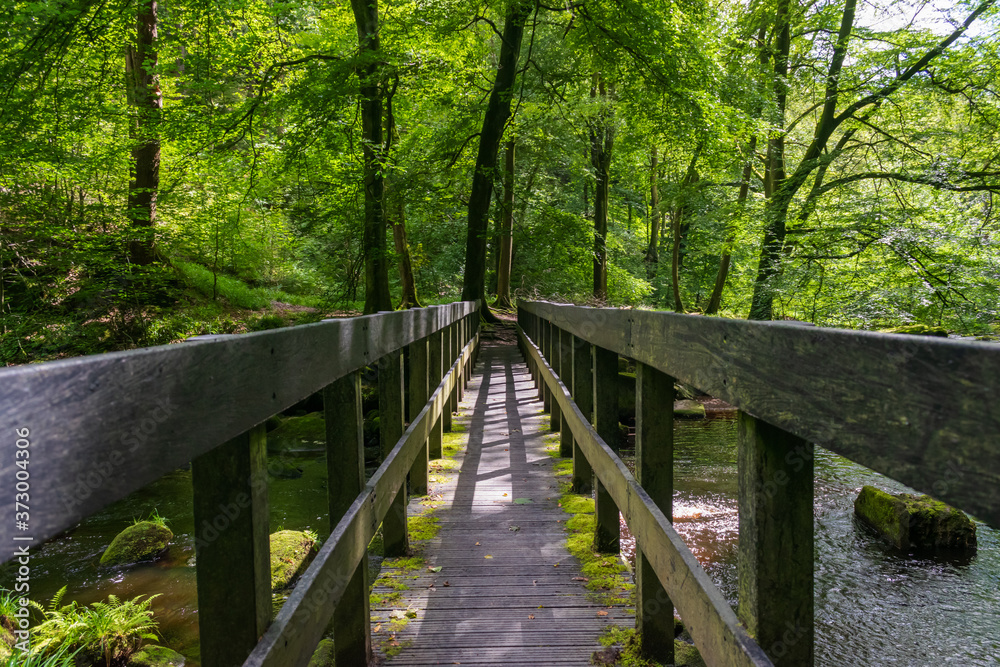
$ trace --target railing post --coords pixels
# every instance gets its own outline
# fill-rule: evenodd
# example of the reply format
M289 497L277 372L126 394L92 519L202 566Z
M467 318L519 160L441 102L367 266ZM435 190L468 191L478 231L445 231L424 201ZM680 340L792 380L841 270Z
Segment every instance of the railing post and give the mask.
M272 615L270 578L266 435L263 423L192 460L193 502L197 566L196 570L199 617L201 663L205 665L238 665L244 662L269 624Z
M814 563L813 508L813 444L741 411L739 417L738 456L739 495L738 618L776 665L813 665L814 631L813 588Z
M639 362L636 375L636 435L635 460L637 480L668 519L672 522L673 470L673 424L674 378ZM639 544L636 553L636 625L640 635L643 655L659 663L670 664L674 663L674 629L673 604L642 551L643 546Z
M442 363L443 369L442 373L448 372L455 360L456 355L453 351L454 347L453 342L453 332L451 326L446 326L441 330L441 334L443 350L443 356ZM452 430L452 418L454 399L454 390L445 398L442 410L443 426L443 431L450 433Z
M429 391L428 380L428 338L423 338L412 343L408 347L409 378L408 393L408 422L414 422L427 403ZM410 490L413 495L422 496L428 493L428 443L425 439L414 461L409 474Z
M547 359L556 377L560 377L560 328L553 323L550 323L549 334L549 343L547 351ZM561 409L556 397L552 396L550 400L550 431L560 431L561 417Z
M544 360L548 362L549 324L548 320L540 319L539 336L538 346ZM539 383L544 412L550 412L551 408L551 393L547 384L541 376L543 372L541 368L539 370L540 374Z
M331 533L365 485L360 373L354 372L325 387L323 393L324 411L326 427L327 479L330 529ZM369 616L368 567L367 557L357 566L339 603L335 608L333 628L336 665L368 664L372 653Z
M595 429L599 435L611 449L618 452L618 355L614 352L595 345L594 366L594 389ZM605 553L619 553L620 529L619 511L612 498L600 480L595 480L596 489L595 500L595 516L596 520L594 542L595 551Z
M464 364L460 360L456 373L455 392L453 398L453 412L458 413L458 404L463 400L464 394ZM464 347L463 334L463 320L459 319L452 326L453 335L455 343L455 358L459 359Z
M428 352L429 374L428 390L431 394L440 384L444 373L442 339L441 331L437 331L428 337L429 353ZM446 403L442 409L442 414L435 419L431 428L428 444L428 458L433 459L441 459L443 439L442 432L444 416L448 411L448 407Z
M397 443L404 431L403 420L404 393L403 384L403 361L401 351L396 349L378 360L379 371L378 387L379 393L379 421L382 455L383 459L388 455ZM407 520L406 514L407 500L407 489L405 481L392 503L383 521L384 556L389 557L406 555L408 549Z
M572 359L573 336L569 331L560 330L559 340L560 344L559 353L559 360L560 376L566 389L572 393L574 370ZM560 423L560 458L572 458L574 449L573 436L565 416L561 414Z
M573 374L573 398L583 415L592 423L593 417L594 391L593 386L593 357L592 346L581 338L573 336L572 356ZM591 494L593 487L593 471L589 462L583 454L578 443L574 441L573 450L573 463L572 492L582 494Z

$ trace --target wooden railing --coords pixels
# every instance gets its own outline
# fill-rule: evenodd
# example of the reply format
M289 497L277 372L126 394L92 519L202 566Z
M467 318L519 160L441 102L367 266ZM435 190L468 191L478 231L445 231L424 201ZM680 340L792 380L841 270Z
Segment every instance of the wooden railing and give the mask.
M469 376L478 340L478 303L464 303L358 317L251 334L203 337L181 344L0 370L0 405L4 437L0 445L0 488L9 489L9 515L0 522L0 560L4 561L68 529L95 512L190 461L192 465L201 655L203 667L306 665L332 618L337 665L366 664L371 655L366 549L381 523L387 556L405 552L407 476L414 493L426 493L428 457L441 457L441 440ZM263 421L320 390L323 394L327 436L330 535L273 622L270 583L266 445ZM365 484L359 370L377 362L383 464ZM24 514L14 521L15 483L23 493ZM407 348L409 382L404 385L403 348ZM410 415L404 415L404 392L408 392Z
M552 418L552 429L561 431L561 455L573 457L575 491L595 491L597 522L594 547L616 552L620 509L637 541L637 625L645 651L667 664L673 660L673 610L674 605L708 665L809 665L813 663L813 444L819 445L967 511L993 527L1000 527L1000 414L995 405L1000 383L1000 348L991 344L702 317L647 311L591 308L530 301L519 305L520 344ZM672 410L675 378L739 408L739 499L738 612L731 608L671 526L673 451ZM616 456L618 355L636 360L636 476Z

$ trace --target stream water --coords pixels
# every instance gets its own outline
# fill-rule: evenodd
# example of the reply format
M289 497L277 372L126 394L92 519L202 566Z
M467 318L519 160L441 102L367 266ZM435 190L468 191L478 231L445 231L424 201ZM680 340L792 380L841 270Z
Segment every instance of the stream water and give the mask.
M916 558L895 553L858 526L853 519L853 499L862 485L873 484L894 492L908 490L904 486L819 448L815 460L816 594L816 652L818 665L994 665L1000 662L1000 531L978 525L979 551L968 563ZM65 584L68 598L87 605L113 594L122 598L158 594L153 604L163 644L187 655L189 667L198 667L198 635L190 471L178 470L98 513L68 533L42 546L32 561L32 598L44 605ZM735 422L729 418L675 422L675 526L731 603L736 603L736 562L738 533ZM324 539L329 532L325 517L326 493L325 458L308 454L294 460L303 473L300 479L274 479L270 481L271 530L312 528ZM165 559L111 571L97 567L99 558L113 537L136 518L148 516L154 509L167 520L176 537ZM10 574L0 570L0 585L11 588Z
M868 483L894 493L914 490L821 448L816 448L814 508L815 543L816 665L995 665L1000 663L1000 531L978 524L978 552L967 563L912 557L886 547L853 519L853 501L861 487ZM730 418L698 421L675 421L675 484L674 515L675 527L732 605L737 604L736 565L738 538L736 444L736 422Z

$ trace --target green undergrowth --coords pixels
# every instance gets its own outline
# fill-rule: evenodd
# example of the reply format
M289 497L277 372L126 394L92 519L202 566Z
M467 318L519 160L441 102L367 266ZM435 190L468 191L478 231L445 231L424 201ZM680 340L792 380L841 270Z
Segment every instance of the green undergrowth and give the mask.
M602 605L634 605L634 584L629 581L629 571L626 565L613 554L601 554L594 551L593 541L596 522L594 500L587 496L571 493L568 481L560 480L560 507L572 517L565 523L568 531L567 547L571 554L579 560L583 576L587 578L586 587L590 591L589 598Z
M609 626L599 639L603 646L617 646L619 650L616 665L623 667L664 667L663 663L648 659L642 656L641 645L641 637L635 629L618 626ZM705 663L694 645L675 638L674 643L674 660L672 664L678 667L705 667Z

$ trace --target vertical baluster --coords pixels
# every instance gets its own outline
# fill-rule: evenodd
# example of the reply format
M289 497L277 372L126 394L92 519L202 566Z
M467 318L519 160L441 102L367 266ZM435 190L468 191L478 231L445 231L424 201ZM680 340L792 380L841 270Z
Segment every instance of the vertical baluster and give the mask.
M611 449L618 452L618 360L617 353L595 346L594 367L594 384L595 430ZM618 553L620 536L619 511L610 495L599 480L595 480L596 487L595 502L595 511L596 519L594 545L596 551L606 553Z
M738 616L747 629L776 665L812 665L814 630L813 594L813 449L812 444L741 411L739 418L738 454L739 472L739 489Z
M593 377L593 357L592 346L581 338L573 336L572 354L573 376L573 397L579 409L588 420L593 424L593 408L594 400ZM591 494L593 486L593 473L591 465L582 452L578 443L574 442L573 451L573 466L572 489L573 493Z
M464 348L463 333L463 324L461 318L452 325L453 334L455 341L455 358L460 361L459 365L456 371L455 393L453 411L458 413L458 404L463 400L464 394L464 366L461 360L461 355Z
M409 380L408 385L408 422L414 422L427 403L429 391L428 372L429 359L428 338L423 338L408 345ZM413 495L426 495L428 491L428 443L426 439L420 448L409 473L410 490Z
M550 329L548 320L541 319L540 323L539 342L539 350L544 361L548 355L549 335ZM540 383L542 398L544 412L551 412L551 393L548 386L543 377L540 377ZM540 373L544 374L544 370L540 368Z
M572 394L574 370L572 361L573 337L569 331L561 330L559 340L560 344L559 353L559 360L560 376L565 387ZM560 456L564 458L572 458L574 450L573 437L564 413L560 419Z
M330 531L334 529L364 487L365 482L360 373L352 373L327 386L323 392L324 411L326 426L326 442ZM367 664L371 656L371 641L369 615L368 563L365 557L355 570L340 602L334 610L334 647L336 664Z
M455 355L453 352L453 334L451 326L445 326L441 331L443 350L443 372L448 372L455 360ZM449 433L452 431L452 416L455 408L454 389L447 396L442 409L443 427L443 431ZM450 317L450 312L445 308L444 316Z
M550 322L547 355L548 362L557 378L560 376L560 331L559 327ZM552 396L550 400L550 430L559 432L562 418L560 405L556 397Z
M382 455L384 459L398 442L404 430L403 423L404 392L403 385L403 361L401 351L397 350L379 359L379 420ZM408 549L407 520L406 514L407 498L407 488L404 482L383 521L383 533L385 556L390 557L406 555Z
M442 338L441 332L438 331L428 337L429 351L428 355L429 369L429 390L432 394L440 384L444 374ZM442 414L435 418L431 427L428 445L428 455L430 459L441 459L443 438L442 434L444 415L449 411L446 403L442 408Z
M636 464L637 480L668 519L672 521L673 472L673 422L674 378L639 362L636 375ZM641 543L636 551L636 626L641 636L642 651L645 656L663 664L672 664L674 660L674 622L672 602L644 555Z
M201 662L206 665L231 665L243 663L270 622L272 613L270 578L266 435L263 423L192 460L193 503L195 531Z

